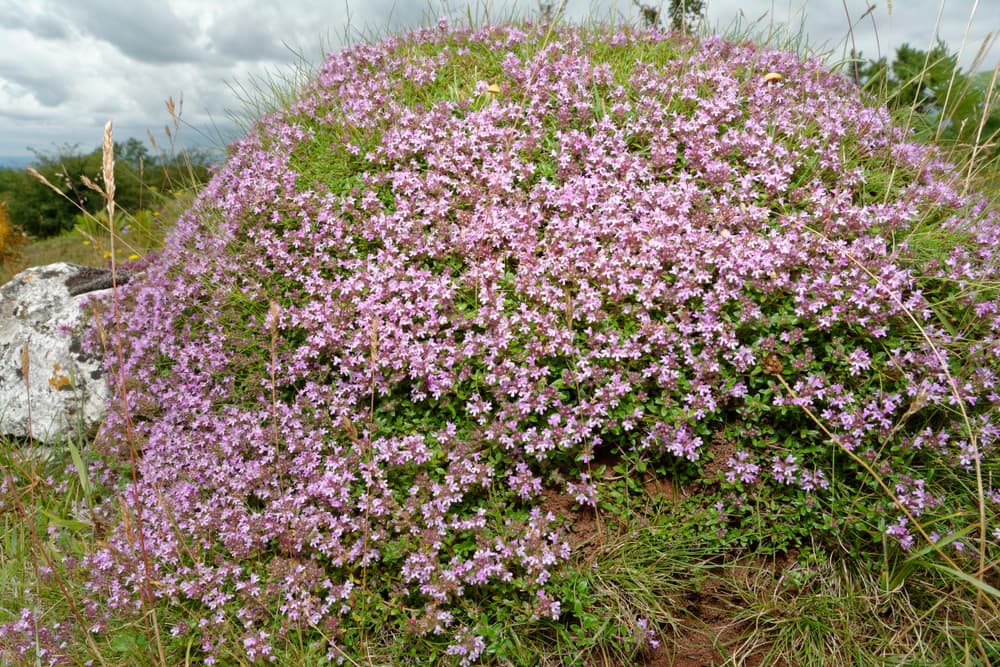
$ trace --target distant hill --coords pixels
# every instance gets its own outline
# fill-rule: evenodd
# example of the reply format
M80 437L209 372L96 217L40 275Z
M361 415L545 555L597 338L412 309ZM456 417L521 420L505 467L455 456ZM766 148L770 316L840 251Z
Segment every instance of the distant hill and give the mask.
M22 155L18 156L14 156L0 155L0 168L23 169L29 166L37 160L34 156L26 156Z

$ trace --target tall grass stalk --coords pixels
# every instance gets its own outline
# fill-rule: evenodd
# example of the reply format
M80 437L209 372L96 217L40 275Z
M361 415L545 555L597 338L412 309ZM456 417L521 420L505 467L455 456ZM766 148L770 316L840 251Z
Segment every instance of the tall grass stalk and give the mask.
M153 638L161 667L168 667L159 627L158 615L151 583L154 579L153 571L145 541L142 505L139 500L138 457L128 400L128 388L125 375L125 360L118 284L117 261L115 254L115 243L116 235L114 225L115 201L114 150L112 135L112 122L108 121L104 129L103 150L103 176L109 228L109 241L111 249L112 304L115 333L113 340L117 361L118 376L114 378L121 401L128 437L127 447L129 453L136 518L136 532L146 576L139 585L142 599L147 608L147 613L151 622Z
M976 455L974 461L978 515L978 567L974 576L967 575L929 536L922 525L908 510L872 466L843 445L807 406L802 406L805 412L845 453L868 472L898 509L902 511L916 528L931 550L945 562L948 566L931 566L957 577L963 584L972 586L976 593L978 612L976 616L977 627L984 622L981 613L983 604L987 602L994 613L999 612L1000 595L984 580L987 572L986 554L989 543L986 515L986 494L978 438L959 393L955 379L948 369L942 354L912 312L893 295L894 299L933 351L946 375L967 433ZM984 138L983 131L993 108L1000 65L999 59L994 67L973 144L966 148L965 164L966 172L961 191L965 195L972 189L972 181L983 150L994 147L997 135ZM952 71L934 135L934 142L940 142L944 132L953 120L954 107L948 113L950 99L968 94L968 80L963 90L955 90L959 68ZM985 56L996 41L996 34L991 34L982 41L969 69L974 70L981 65ZM958 53L964 53L980 1L976 0L969 14ZM923 84L925 78L935 64L928 48L923 67L909 83ZM879 280L864 264L845 251L848 260L871 277L879 285ZM906 128L910 127L917 112L915 96L906 118ZM935 23L934 35L937 35L946 8L942 1ZM810 230L830 247L839 250L821 231ZM796 394L780 374L776 376L790 396ZM849 38L854 45L853 23L849 21ZM949 156L953 160L961 157L953 146ZM860 18L862 19L871 14L875 8L872 4ZM989 163L995 168L1000 162L1000 158L994 157ZM990 200L995 204L1000 200L994 192ZM857 61L854 61L855 79L858 79ZM890 184L896 173L895 165L890 175ZM877 44L878 40L877 26L873 20ZM844 1L844 13L850 13ZM892 8L891 2L888 8L891 16Z
M875 468L843 443L807 405L800 406L810 419L850 458L867 472L876 482L891 501L907 518L931 549L946 563L947 567L932 565L944 573L953 575L963 584L972 586L976 594L978 612L975 619L978 628L982 629L983 620L982 605L987 603L994 614L1000 613L1000 593L985 581L987 551L989 547L986 514L986 497L978 435L971 422L954 377L949 370L943 355L911 310L889 290L884 290L889 293L932 350L945 374L975 454L973 458L979 516L978 527L978 569L974 576L968 575L928 534L922 524L898 497ZM880 278L849 252L841 249L822 233L812 230L821 240L836 250L844 253L848 260L867 274L877 284L881 284ZM780 373L781 363L775 358L765 361L766 367L770 360L771 368L765 371L778 370L773 374L790 396L798 395ZM984 658L989 660L985 649L980 643L979 648Z

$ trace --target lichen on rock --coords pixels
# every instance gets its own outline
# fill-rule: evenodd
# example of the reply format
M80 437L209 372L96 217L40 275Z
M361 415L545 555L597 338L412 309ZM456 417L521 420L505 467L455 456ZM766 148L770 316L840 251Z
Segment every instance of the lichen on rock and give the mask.
M0 433L50 443L91 431L103 420L108 392L101 355L85 350L82 340L85 332L92 324L93 309L87 306L88 296L74 294L68 287L76 277L88 273L88 268L66 262L29 268L17 274L0 288ZM102 296L92 290L91 296Z

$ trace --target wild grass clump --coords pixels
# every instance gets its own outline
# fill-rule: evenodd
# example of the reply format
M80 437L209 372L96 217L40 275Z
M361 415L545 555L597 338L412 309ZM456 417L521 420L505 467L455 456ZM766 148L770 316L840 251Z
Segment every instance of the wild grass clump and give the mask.
M124 354L108 356L118 395L96 446L107 459L93 471L119 482L108 503L121 511L101 547L81 561L90 574L85 612L100 632L109 621L164 610L166 656L198 656L207 663L535 663L528 636L574 663L607 646L633 661L659 644L670 616L656 601L672 594L691 564L649 584L631 618L601 619L591 606L637 578L614 570L580 569L573 535L583 517L597 525L632 510L643 475L674 480L688 499L678 500L701 572L714 552L743 548L771 555L805 548L893 565L884 582L929 563L977 592L976 612L989 613L998 508L986 468L995 460L1000 218L978 197L961 194L933 149L911 142L882 109L865 104L854 84L815 61L754 46L647 31L516 25L457 28L440 25L333 55L293 104L260 120L172 231L160 256L126 286L119 319ZM987 652L997 639L974 622Z

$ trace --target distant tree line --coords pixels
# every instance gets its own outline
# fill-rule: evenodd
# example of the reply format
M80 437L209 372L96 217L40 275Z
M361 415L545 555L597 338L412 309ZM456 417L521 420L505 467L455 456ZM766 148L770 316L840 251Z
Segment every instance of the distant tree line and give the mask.
M940 39L930 51L918 50L905 43L896 50L894 59L890 64L885 57L865 60L854 53L852 75L857 83L886 103L890 110L907 116L911 126L926 140L986 145L988 152L996 156L998 134L1000 130L1000 103L992 72L985 71L974 74L964 74L958 64L958 55L950 52L946 44Z
M9 222L35 238L51 237L73 228L82 209L94 214L106 207L102 195L85 185L83 176L102 187L102 151L100 147L84 154L76 146L63 146L55 154L37 152L33 168L61 191L62 197L24 169L0 168L0 202L5 203ZM115 181L117 206L132 213L157 207L172 196L172 191L206 182L214 157L206 151L186 151L179 157L152 154L142 141L132 138L122 142L115 142Z
M668 16L671 28L685 32L692 32L699 22L705 20L705 0L670 0L668 11ZM633 4L639 9L642 22L644 26L649 28L660 27L662 3L658 0L653 4L648 4L639 0L632 0ZM551 22L561 15L568 0L560 0L557 5L556 0L538 0L538 14L544 22Z
M706 8L704 0L671 0L668 7L668 16L671 29L688 33L693 32L699 22L704 21ZM634 5L639 9L643 25L650 28L660 26L662 3L648 4L639 0L632 0Z

